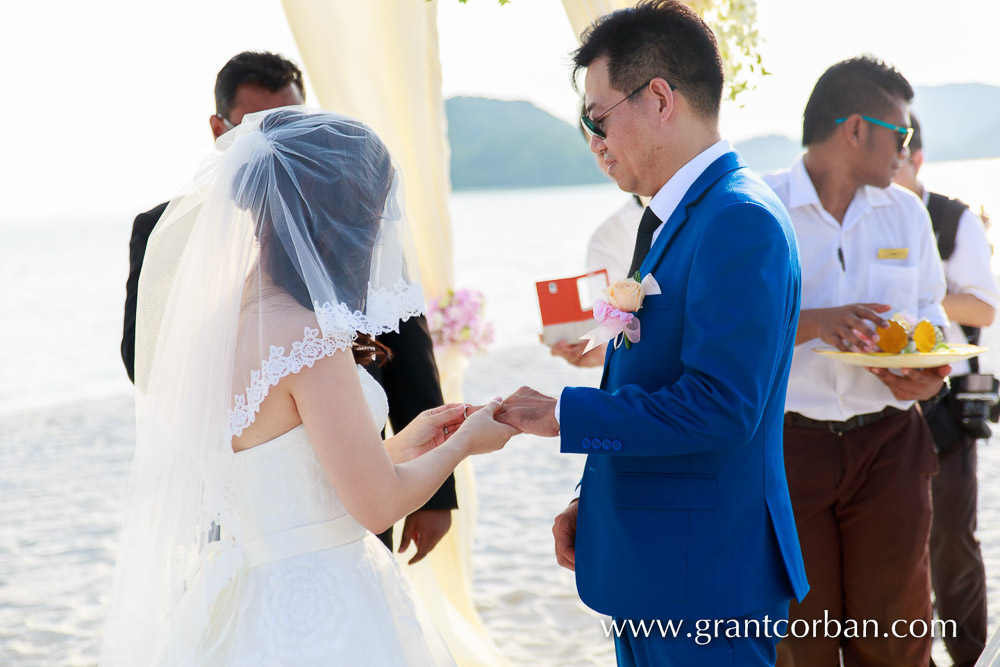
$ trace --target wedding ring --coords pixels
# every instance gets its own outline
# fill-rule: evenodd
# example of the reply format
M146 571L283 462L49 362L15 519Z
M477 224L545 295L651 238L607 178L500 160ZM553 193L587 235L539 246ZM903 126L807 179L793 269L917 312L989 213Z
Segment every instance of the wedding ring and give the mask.
M469 409L468 403L464 405L463 417L464 419L468 419L468 407Z
M444 435L447 435L449 432L449 430L447 426L445 426L444 425L443 430Z

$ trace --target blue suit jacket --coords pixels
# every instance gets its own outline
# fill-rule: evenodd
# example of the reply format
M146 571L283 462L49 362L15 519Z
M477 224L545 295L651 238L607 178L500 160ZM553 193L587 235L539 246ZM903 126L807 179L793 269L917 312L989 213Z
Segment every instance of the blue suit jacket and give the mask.
M663 294L647 296L639 312L642 339L630 348L609 346L601 388L568 388L561 394L561 451L588 454L582 483L576 539L576 579L581 600L599 612L626 618L734 618L795 597L800 600L808 590L783 465L782 430L785 396L800 304L800 272L797 245L790 217L777 197L732 151L713 162L691 187L658 236L640 269L642 277L652 272Z

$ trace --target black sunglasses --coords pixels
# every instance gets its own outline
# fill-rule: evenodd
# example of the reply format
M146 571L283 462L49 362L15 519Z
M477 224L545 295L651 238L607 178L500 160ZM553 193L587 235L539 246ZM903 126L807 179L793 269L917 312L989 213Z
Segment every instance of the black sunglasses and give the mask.
M650 79L632 92L624 97L595 119L591 119L587 113L581 114L580 121L583 127L590 135L595 136L603 140L607 138L605 133L598 123L608 116L617 106L641 92L654 80ZM668 83L671 90L676 90L675 86Z

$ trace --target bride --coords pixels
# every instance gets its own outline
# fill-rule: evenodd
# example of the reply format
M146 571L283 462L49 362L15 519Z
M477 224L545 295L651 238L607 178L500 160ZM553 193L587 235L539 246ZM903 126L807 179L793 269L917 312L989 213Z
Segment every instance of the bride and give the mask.
M223 136L185 195L173 201L151 237L140 284L136 376L137 443L123 521L121 544L101 657L104 665L452 665L445 646L425 617L395 559L374 536L424 503L465 456L499 450L517 430L493 420L499 398L477 412L459 404L428 411L383 444L378 435L388 415L385 394L360 365L392 354L373 339L423 309L403 206L400 178L383 143L365 125L343 116L286 108L248 116L240 127Z

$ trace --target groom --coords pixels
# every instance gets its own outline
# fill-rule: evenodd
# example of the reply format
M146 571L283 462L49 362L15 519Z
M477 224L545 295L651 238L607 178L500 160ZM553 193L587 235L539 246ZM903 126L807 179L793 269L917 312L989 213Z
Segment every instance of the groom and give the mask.
M601 388L568 387L557 400L524 388L505 400L502 419L531 434L561 437L561 452L588 454L578 499L557 517L554 530L558 563L575 571L579 595L589 607L613 617L623 631L615 639L619 665L772 665L790 597L800 599L808 592L782 462L782 424L785 395L800 302L800 274L796 240L787 212L769 188L754 176L719 133L718 119L723 83L722 65L713 33L683 2L658 0L603 16L586 33L574 59L576 70L586 69L584 125L591 135L590 146L623 191L653 197L640 225L630 272L654 278L662 293L646 296L636 315L641 324L639 342L608 347ZM646 637L637 622L661 620Z

